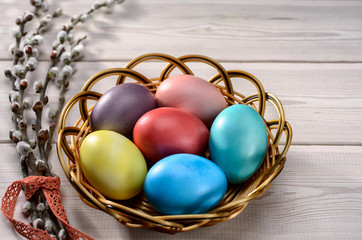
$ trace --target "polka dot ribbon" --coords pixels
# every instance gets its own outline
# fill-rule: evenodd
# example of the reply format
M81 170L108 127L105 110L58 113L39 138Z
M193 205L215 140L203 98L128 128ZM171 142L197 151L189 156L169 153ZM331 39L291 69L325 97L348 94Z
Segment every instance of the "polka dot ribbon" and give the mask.
M34 176L29 176L27 178L13 182L8 188L2 200L2 204L1 208L2 212L9 220L13 225L17 232L28 239L40 240L41 239L48 240L53 239L46 231L39 229L33 227L20 221L14 220L14 214L16 202L20 193L24 186L25 196L27 200L31 198L34 193L40 188L42 188L45 197L55 217L59 219L62 223L67 232L70 239L74 239L91 240L92 238L70 225L63 207L60 192L60 179L56 177Z

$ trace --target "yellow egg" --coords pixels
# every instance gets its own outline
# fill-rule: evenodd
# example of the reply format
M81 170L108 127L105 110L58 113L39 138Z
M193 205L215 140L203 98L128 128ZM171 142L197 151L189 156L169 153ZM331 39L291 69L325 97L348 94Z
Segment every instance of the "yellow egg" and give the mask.
M123 200L131 198L138 194L142 190L145 177L147 173L147 166L144 158L142 154L132 141L120 134L113 131L105 130L100 130L91 133L84 139L79 150L80 158L80 164L85 177L94 188L107 197L117 200Z

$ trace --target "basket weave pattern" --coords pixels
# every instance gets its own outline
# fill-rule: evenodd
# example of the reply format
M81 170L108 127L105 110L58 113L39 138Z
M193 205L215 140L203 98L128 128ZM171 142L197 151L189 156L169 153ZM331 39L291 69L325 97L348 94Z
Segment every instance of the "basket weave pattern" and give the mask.
M207 226L211 226L235 217L245 208L250 201L262 195L269 187L274 178L278 175L283 168L286 161L286 154L290 146L292 138L291 126L286 122L283 108L281 103L274 95L265 92L263 87L259 80L249 73L238 70L225 70L223 66L214 60L204 56L196 55L188 55L177 58L163 54L147 54L134 59L123 68L108 69L98 73L89 79L79 94L75 95L65 106L59 120L59 131L57 148L59 159L65 174L73 186L77 190L82 201L88 205L106 212L114 217L124 225L135 228L148 228L153 230L172 234ZM116 84L121 84L130 79L134 82L144 85L154 94L159 84L171 74L176 68L185 74L194 74L186 64L190 62L204 63L217 70L217 74L211 77L208 81L216 86L224 96L229 105L238 104L246 104L252 106L263 118L267 127L269 141L267 153L262 165L250 179L240 185L230 185L226 194L220 203L213 209L207 213L203 214L175 215L161 215L151 207L142 193L129 200L123 201L116 201L108 199L87 183L80 167L78 150L82 141L90 131L89 118L92 106L88 107L88 101L97 101L103 94L91 90L98 81L105 81L109 77L117 77ZM159 77L151 79L133 70L135 66L156 60L166 62L166 67L162 69ZM249 96L245 96L233 90L232 81L250 81L255 87L257 93ZM264 115L267 101L271 103L278 115L278 119L268 120L264 119ZM66 126L67 118L72 108L77 108L79 115L78 120L70 126ZM280 151L278 145L282 136L285 140L284 148Z

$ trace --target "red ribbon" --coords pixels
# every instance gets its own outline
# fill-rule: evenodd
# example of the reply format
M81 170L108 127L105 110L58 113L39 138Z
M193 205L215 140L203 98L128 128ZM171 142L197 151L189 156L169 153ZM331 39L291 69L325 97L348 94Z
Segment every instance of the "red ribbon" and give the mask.
M8 188L2 200L2 204L1 209L3 213L13 225L17 232L28 239L32 239L36 240L41 239L53 239L46 231L39 229L33 227L20 221L14 220L14 213L16 202L21 191L25 184L25 196L27 200L31 198L34 193L40 188L42 188L43 192L52 211L56 218L58 218L63 224L67 232L70 239L76 239L89 240L93 239L84 233L73 227L69 223L63 206L59 188L60 190L60 179L56 177L35 176L31 176L21 180L15 181Z

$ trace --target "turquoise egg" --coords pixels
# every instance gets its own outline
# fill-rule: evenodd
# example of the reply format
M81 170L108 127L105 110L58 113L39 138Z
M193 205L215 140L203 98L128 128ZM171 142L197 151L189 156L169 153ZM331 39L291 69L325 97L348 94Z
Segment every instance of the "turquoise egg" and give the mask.
M268 136L265 124L258 112L248 105L237 104L239 105L233 105L223 110L215 119L210 130L209 147L211 158L224 172L230 184L237 184L246 181L258 169L262 163L266 153L268 141Z
M144 184L144 192L147 199L152 207L161 213L169 215L182 214L194 214L207 212L219 203L225 194L227 189L227 180L225 175L221 169L214 163L208 159L197 155L182 153L168 156L162 159L152 166L146 176Z

